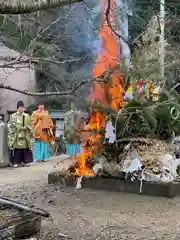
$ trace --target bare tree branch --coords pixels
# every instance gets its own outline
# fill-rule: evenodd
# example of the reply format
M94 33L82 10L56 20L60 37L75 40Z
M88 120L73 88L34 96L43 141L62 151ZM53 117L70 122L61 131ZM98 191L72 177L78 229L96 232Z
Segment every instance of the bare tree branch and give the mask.
M0 63L0 68L15 68L13 69L17 68L15 69L24 68L26 67L31 65L30 64L37 63L37 61L31 61L27 59L28 60L21 60L16 62L12 61L14 62L9 62L1 64ZM29 64L28 65L25 66L25 64Z
M74 84L74 88L73 86L72 90L68 91L60 92L62 91L50 92L31 92L27 90L20 90L16 88L2 84L0 84L0 89L5 89L11 91L17 92L28 96L58 96L73 95L84 85L88 83L90 83L95 82L101 84L99 83L104 83L109 79L103 76L98 77L100 78L94 79L88 79L81 82L77 84Z
M72 4L79 2L81 2L84 0L0 0L0 14L22 14L36 12L42 10L51 9L62 6Z
M103 103L94 104L82 98L78 97L74 94L73 93L75 90L76 89L82 85L84 83L80 83L82 84L76 85L74 89L70 91L64 92L56 91L58 92L30 92L26 90L23 91L12 87L10 86L6 86L2 84L0 84L0 89L5 89L11 91L17 92L25 95L32 96L40 97L49 96L58 96L62 99L60 100L68 101L72 101L78 103L76 104L82 108L85 108L90 107L94 109L99 111L113 113L115 114L115 111L111 108L105 107L101 104ZM84 82L85 84L85 81Z
M12 86L8 86L1 84L0 85L0 89L4 89L16 92L29 96L63 96L70 95L76 90L72 91L73 90L69 91L61 92L60 91L54 92L31 92L27 90L20 90L16 88L10 87Z
M108 0L108 3L107 8L105 13L106 17L107 24L108 26L115 35L121 39L129 46L130 43L129 43L128 39L126 39L121 35L118 33L117 32L112 25L110 20L111 8L111 0Z
M60 61L46 58L30 57L14 58L16 57L0 57L0 61L11 61L6 63L0 64L0 68L19 68L19 66L15 66L13 65L26 64L36 64L41 61L42 62L47 62L59 65L59 64L63 64L76 62L83 61L86 59L90 58L90 56L86 56L86 57L70 59L67 59L63 61Z

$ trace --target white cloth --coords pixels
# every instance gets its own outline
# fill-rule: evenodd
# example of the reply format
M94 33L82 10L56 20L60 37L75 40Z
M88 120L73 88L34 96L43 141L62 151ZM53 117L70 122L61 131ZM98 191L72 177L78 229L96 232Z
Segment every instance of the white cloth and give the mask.
M139 159L137 158L136 158L132 160L126 160L123 162L122 171L126 173L133 173L133 172L141 170L142 164L141 164Z
M109 139L108 143L114 143L116 140L115 128L113 126L111 121L109 120L106 125L105 132L105 140L108 139Z

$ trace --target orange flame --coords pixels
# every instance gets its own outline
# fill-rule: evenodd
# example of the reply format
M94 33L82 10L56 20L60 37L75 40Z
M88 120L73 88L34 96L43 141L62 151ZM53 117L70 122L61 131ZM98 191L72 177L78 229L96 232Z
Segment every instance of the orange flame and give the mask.
M118 112L119 106L123 105L122 97L124 92L123 85L123 78L121 73L117 70L113 72L120 60L120 44L117 38L108 25L106 19L107 0L101 0L102 6L102 24L99 31L99 37L101 41L101 50L97 57L97 60L92 72L94 78L98 78L106 72L112 71L111 77L110 75L111 82L102 84L96 81L93 85L93 87L89 98L92 103L102 102L104 106L108 106ZM98 112L93 112L90 118L89 124L85 127L87 131L86 135L83 139L82 144L82 153L79 158L78 164L76 170L76 175L81 176L94 176L94 172L86 166L91 159L94 152L98 150L101 141L103 136L102 135L101 130L105 129L106 121L106 116ZM109 19L112 25L114 24L115 6L115 2L112 0L110 10Z

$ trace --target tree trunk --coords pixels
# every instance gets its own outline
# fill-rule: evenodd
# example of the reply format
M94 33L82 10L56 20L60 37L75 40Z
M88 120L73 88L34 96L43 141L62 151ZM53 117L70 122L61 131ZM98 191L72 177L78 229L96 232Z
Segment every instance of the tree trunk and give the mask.
M73 128L75 125L75 111L74 113L75 109L75 103L72 101L71 100L70 106L70 110L74 111L73 112L71 118L71 123L70 123Z
M79 2L84 1L82 0L0 0L0 14L22 14L36 12L42 10L50 9Z

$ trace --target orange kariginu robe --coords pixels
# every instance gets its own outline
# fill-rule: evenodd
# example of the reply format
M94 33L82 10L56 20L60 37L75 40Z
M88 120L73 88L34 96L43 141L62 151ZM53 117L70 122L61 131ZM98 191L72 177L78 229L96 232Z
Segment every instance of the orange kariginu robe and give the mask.
M42 111L37 110L33 112L31 116L32 123L32 127L34 128L35 139L41 142L47 142L51 145L49 146L53 146L55 142L54 138L53 129L53 123L48 112L44 110Z

